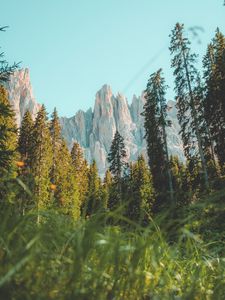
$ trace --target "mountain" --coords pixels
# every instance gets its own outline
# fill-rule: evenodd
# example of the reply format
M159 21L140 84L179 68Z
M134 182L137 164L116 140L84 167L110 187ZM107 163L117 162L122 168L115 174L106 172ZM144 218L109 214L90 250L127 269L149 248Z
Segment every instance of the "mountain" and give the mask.
M60 119L62 128L62 133L70 148L74 141L78 141L84 150L86 157L89 162L95 159L99 169L100 174L104 173L107 167L107 156L114 135L117 129L124 138L129 160L135 160L140 153L146 155L146 144L144 138L143 118L141 115L145 101L143 94L138 97L134 95L130 105L124 95L120 94L114 95L109 85L105 85L96 93L93 112L91 108L85 112L80 109L72 118L63 117ZM10 100L15 110L17 118L17 123L20 124L23 115L27 109L35 116L40 106L36 101L33 95L28 69L16 71L11 77L7 85ZM168 101L168 117L172 122L172 126L167 129L168 139L168 147L171 154L178 155L181 160L184 160L184 157L181 139L179 135L179 125L176 116L177 113L174 101Z
M14 74L10 76L10 80L5 84L9 94L9 99L13 107L16 114L16 121L18 126L19 126L23 117L23 116L28 109L34 117L40 108L40 105L37 103L33 94L30 78L29 69L25 69L19 70L14 72Z

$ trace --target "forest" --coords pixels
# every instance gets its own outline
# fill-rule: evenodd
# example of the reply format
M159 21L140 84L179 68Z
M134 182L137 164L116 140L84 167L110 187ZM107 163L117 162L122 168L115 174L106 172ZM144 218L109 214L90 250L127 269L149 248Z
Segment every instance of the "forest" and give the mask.
M200 71L197 67L197 55L193 52L183 24L177 23L170 34L170 59L174 77L177 113L186 161L181 161L168 150L167 128L172 125L167 116L168 109L166 95L167 85L161 68L150 75L144 92L146 101L143 111L147 158L141 154L134 163L128 161L124 140L119 131L115 133L108 156L108 168L103 179L99 175L96 161L88 162L80 145L76 141L70 149L61 133L60 120L56 108L48 119L46 107L42 105L34 120L29 111L25 112L20 128L16 127L15 114L9 100L5 84L13 72L19 68L19 64L9 65L2 51L0 60L0 299L180 299L225 299L225 204L225 37L218 27L205 52Z

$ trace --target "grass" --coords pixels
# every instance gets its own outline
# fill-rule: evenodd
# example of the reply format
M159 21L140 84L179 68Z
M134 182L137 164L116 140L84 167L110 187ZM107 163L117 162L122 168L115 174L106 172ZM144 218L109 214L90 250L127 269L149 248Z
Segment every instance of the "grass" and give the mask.
M41 225L36 225L36 217L33 213L23 217L17 217L5 212L0 224L0 299L24 299L83 299L87 300L96 299L144 299L225 299L225 265L223 231L219 234L217 222L224 216L224 206L217 213L217 208L224 203L221 196L214 196L214 207L210 201L204 201L189 208L194 217L182 223L176 231L176 237L172 242L165 227L163 221L154 220L146 229L131 223L128 231L118 226L105 226L108 215L99 214L88 219L82 219L76 223L72 223L67 217L54 212L43 212ZM207 239L210 235L207 230L211 232L211 240ZM173 223L169 227L171 232Z

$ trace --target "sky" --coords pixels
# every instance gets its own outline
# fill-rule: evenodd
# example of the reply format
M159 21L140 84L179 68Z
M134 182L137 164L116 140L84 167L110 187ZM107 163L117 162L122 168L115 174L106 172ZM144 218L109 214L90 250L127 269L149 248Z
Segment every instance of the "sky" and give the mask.
M10 63L21 61L21 68L29 68L34 93L38 102L45 104L50 114L55 106L61 116L72 116L80 109L86 110L94 105L96 92L105 84L109 84L115 94L119 92L124 94L130 102L134 94L139 95L145 88L150 75L162 67L168 87L167 98L171 100L174 96L173 87L173 75L170 66L170 54L168 49L170 40L169 35L176 22L184 23L188 36L192 43L192 49L199 55L197 67L201 67L201 61L207 46L213 37L217 26L225 35L225 7L222 0L37 0L0 0L0 26L9 26L6 32L0 34L0 41L1 51L5 52L6 58ZM195 29L199 37L193 35L193 27L201 29Z

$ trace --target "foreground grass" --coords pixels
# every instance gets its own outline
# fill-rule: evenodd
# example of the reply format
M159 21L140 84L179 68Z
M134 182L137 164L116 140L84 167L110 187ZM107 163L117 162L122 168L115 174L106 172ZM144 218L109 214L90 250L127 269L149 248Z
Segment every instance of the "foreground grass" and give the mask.
M191 225L181 227L173 243L167 239L167 233L163 231L152 221L148 228L133 227L129 230L122 230L116 226L106 226L106 217L103 213L86 220L81 220L75 224L66 217L54 212L42 215L42 224L38 227L35 222L37 216L31 215L24 217L13 217L6 213L0 224L0 299L86 299L216 299L225 299L225 258L223 254L225 248L222 239L207 240L203 241L201 236L197 232L193 234L190 230ZM196 221L192 222L196 228Z

